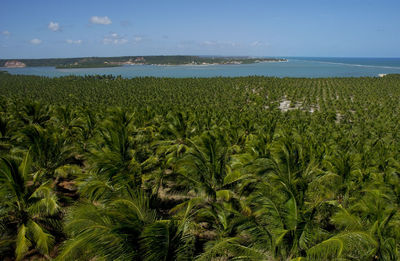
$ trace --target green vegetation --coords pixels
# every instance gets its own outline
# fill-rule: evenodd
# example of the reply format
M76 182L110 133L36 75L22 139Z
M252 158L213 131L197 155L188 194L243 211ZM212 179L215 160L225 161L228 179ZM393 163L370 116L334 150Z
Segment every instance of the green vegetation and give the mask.
M400 74L388 74L383 77L391 78L395 78L400 79Z
M260 58L238 57L211 57L189 56L123 56L121 57L95 57L73 58L36 59L0 59L0 67L4 67L7 62L16 61L21 62L29 67L40 66L47 66L59 68L89 68L112 67L120 66L126 64L149 64L172 65L195 64L214 64L212 63L221 64L252 63L271 61L285 61L285 59L275 58Z
M195 79L147 78L126 79L110 76L65 77L53 78L0 74L0 184L0 256L5 259L112 260L400 260L400 102L400 81L398 77L305 79L252 77Z

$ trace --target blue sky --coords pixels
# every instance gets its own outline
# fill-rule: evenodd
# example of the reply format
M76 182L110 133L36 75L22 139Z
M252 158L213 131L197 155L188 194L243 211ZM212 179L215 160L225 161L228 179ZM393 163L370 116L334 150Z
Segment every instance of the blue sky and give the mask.
M201 55L297 56L400 57L400 0L301 0L260 1L214 0L190 1L160 0L134 1L70 0L66 1L56 0L1 0L0 5L0 58L34 58L57 57L188 54Z

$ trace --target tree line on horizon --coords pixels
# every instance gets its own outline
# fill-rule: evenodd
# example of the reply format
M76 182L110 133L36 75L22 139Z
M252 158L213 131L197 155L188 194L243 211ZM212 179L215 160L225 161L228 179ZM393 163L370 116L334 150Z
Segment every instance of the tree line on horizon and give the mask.
M283 61L286 59L280 58L258 58L242 56L200 56L178 55L155 55L153 56L129 56L107 57L90 57L68 58L52 58L30 59L0 59L0 67L5 67L7 62L16 61L20 62L29 67L37 67L46 66L60 68L92 68L103 67L120 66L124 63L129 62L139 64L153 64L174 65L189 64L196 63L194 64L211 63L230 63L234 62L249 63L254 63L260 61Z

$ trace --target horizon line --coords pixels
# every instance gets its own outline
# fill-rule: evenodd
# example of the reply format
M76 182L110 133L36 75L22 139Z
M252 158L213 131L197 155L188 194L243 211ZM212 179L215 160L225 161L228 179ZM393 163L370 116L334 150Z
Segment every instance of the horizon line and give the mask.
M90 56L56 57L52 57L30 58L0 58L0 60L30 60L53 59L67 59L90 58L101 58L132 57L143 57L166 56L183 56L206 57L220 57L225 58L238 57L261 58L366 58L364 59L373 58L398 59L400 59L400 57L378 56L300 56L302 55L290 56L292 55L286 56L274 55L268 56L262 55L264 56L258 55L226 55L208 54L204 55L194 54L156 54L152 55L133 55L111 56Z

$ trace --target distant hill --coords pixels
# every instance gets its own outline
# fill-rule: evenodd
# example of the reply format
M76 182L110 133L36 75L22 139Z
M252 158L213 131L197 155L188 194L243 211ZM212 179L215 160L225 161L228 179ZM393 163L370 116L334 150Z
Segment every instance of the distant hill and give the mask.
M87 68L110 67L127 65L144 64L171 65L186 65L194 64L192 65L213 64L239 64L263 62L273 62L286 61L286 59L276 58L263 58L241 57L208 57L175 55L177 56L132 56L110 57L93 57L71 58L61 58L39 59L0 59L0 67L28 67L47 66L59 68Z

